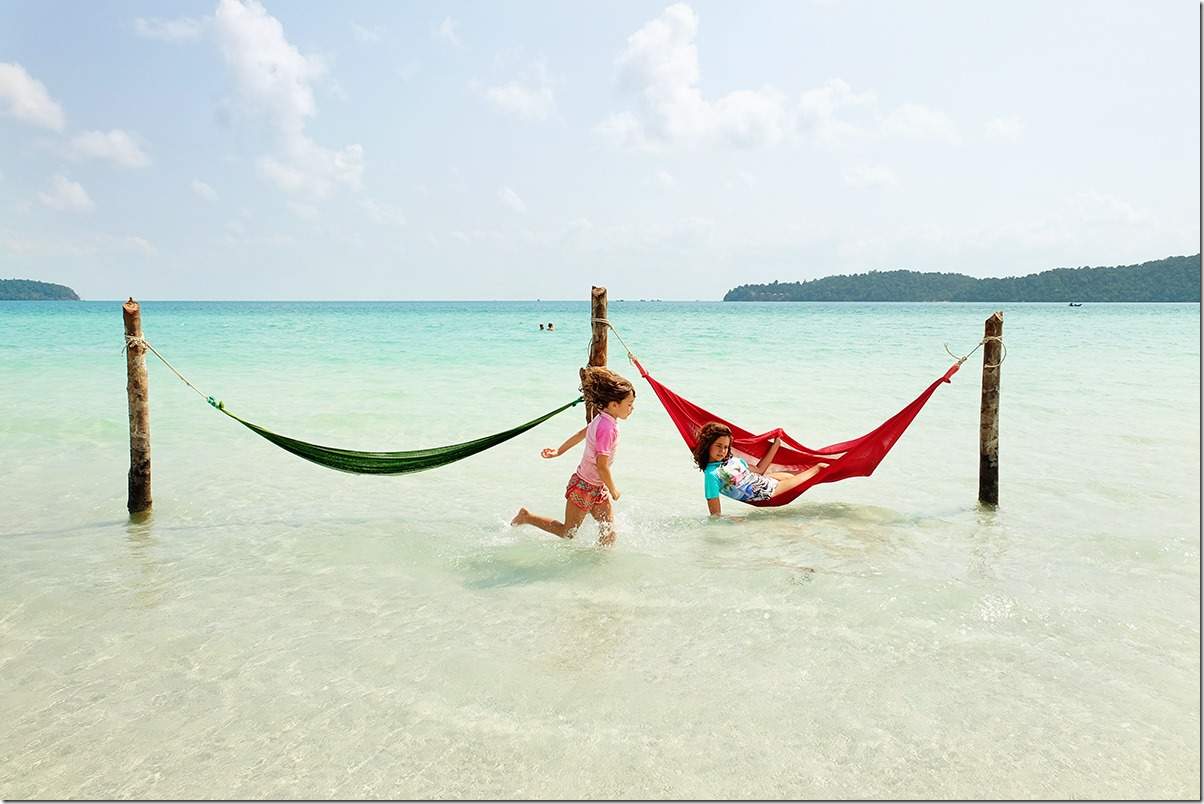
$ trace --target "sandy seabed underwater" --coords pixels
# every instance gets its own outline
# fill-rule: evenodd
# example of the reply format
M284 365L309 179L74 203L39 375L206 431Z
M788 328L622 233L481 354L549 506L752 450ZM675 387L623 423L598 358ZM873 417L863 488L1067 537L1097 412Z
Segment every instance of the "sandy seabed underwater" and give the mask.
M931 401L873 477L818 486L787 507L760 511L728 501L724 521L708 521L700 474L665 413L612 338L609 365L634 380L639 395L616 457L618 546L600 551L589 524L571 543L507 523L520 504L557 517L579 452L549 462L537 456L584 424L579 407L473 459L427 473L390 478L341 475L290 456L215 411L150 356L155 513L144 523L125 515L128 438L120 302L0 304L0 724L0 798L1193 798L1200 796L1200 306L1004 304L1007 358L1002 371L999 510L977 507L980 352ZM502 430L573 400L589 340L588 303L147 303L142 306L146 338L201 389L249 420L301 439L366 451L439 446ZM638 303L612 300L608 315L651 373L678 393L757 432L781 426L814 448L865 433L905 405L953 361L978 343L992 305Z

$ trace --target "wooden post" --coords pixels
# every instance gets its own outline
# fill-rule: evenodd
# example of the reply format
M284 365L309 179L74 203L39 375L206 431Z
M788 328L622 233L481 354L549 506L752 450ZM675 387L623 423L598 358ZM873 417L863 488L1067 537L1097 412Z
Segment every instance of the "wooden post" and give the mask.
M980 432L980 459L979 502L991 506L998 506L999 396L1002 348L1003 312L998 311L986 320L981 397Z
M129 417L130 451L130 468L128 478L128 496L127 507L131 515L149 512L152 506L151 487L151 460L148 387L148 379L145 356L146 349L141 340L142 332L139 304L131 297L122 307L127 349L127 390Z
M608 330L606 324L598 322L607 318L607 288L593 286L591 292L591 315L592 333L588 363L590 367L598 366L605 367L607 363L607 338ZM585 413L587 422L591 421L596 412L591 406L587 404ZM584 368L580 374L584 376Z

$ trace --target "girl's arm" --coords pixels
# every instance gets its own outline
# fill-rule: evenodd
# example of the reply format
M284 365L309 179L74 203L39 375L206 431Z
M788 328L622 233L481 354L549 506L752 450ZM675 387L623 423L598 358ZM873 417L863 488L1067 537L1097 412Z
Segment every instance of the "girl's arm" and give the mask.
M780 446L779 440L774 439L769 450L759 463L752 470L758 474L765 474L772 464L773 460L777 453Z
M558 448L546 448L541 451L541 456L546 459L557 457L581 442L585 438L588 425L570 437Z
M610 456L606 455L598 455L596 459L596 466L600 478L604 484L610 491L613 500L617 501L620 497L620 493L615 485L613 478L610 471Z
M721 508L720 499L717 497L707 500L709 512L710 516L721 516Z

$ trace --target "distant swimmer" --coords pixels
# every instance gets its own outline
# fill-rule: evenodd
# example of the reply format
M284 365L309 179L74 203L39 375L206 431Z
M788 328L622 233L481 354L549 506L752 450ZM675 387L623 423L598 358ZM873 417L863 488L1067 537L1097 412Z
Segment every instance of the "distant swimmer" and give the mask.
M554 324L550 321L547 326L547 330L549 331L553 331L554 329Z
M540 331L544 331L545 327L544 328L544 324L540 323L539 326Z

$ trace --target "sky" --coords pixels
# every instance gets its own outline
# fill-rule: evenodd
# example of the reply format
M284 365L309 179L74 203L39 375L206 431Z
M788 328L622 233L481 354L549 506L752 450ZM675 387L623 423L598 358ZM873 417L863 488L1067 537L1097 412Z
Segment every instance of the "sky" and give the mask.
M897 269L1011 277L1060 267L1131 264L1200 250L1200 7L1195 0L1008 2L837 0L641 2L292 2L245 0L154 2L3 0L0 4L0 276L62 283L90 299L588 299L591 284L608 286L611 298L717 299L735 285Z

